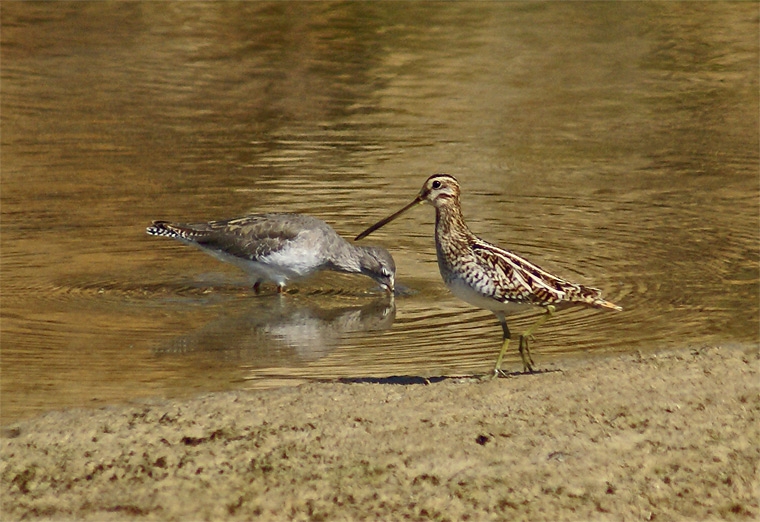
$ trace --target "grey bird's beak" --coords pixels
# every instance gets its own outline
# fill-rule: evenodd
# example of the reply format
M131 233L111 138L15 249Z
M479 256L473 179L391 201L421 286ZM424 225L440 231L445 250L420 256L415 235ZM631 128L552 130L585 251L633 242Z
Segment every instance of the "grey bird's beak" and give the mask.
M397 218L410 209L417 205L424 203L425 202L421 194L410 203L398 211L373 225L355 237L355 241L360 240L369 235L376 230L382 227Z

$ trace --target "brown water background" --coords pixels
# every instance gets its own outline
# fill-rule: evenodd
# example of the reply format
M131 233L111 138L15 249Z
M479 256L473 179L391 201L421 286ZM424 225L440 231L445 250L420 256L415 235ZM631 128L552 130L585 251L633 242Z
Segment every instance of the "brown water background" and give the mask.
M303 212L322 218L348 238L413 199L428 174L446 171L461 180L465 216L474 232L569 279L599 287L626 311L566 310L537 333L533 353L540 368L560 367L572 357L729 344L758 350L760 215L757 3L492 3L2 2L0 208L1 411L3 424L51 409L118 403L149 396L179 397L206 391L274 386L314 378L454 375L491 369L502 335L494 316L451 297L439 278L435 257L432 208L419 208L363 241L388 246L396 259L401 293L392 309L366 278L328 274L290 287L290 294L254 296L244 273L178 243L144 234L152 218L188 221L233 217L252 211ZM511 320L515 333L531 324L531 313ZM519 370L519 358L511 352L504 367Z

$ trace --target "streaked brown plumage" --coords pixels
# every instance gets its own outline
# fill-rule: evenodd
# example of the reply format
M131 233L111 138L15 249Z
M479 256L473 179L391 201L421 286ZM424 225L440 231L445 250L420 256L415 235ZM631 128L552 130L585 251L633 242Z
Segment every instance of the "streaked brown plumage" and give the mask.
M620 306L603 299L600 290L566 281L546 271L513 253L482 240L470 231L462 216L460 201L460 186L454 177L444 174L437 174L429 177L415 200L397 212L374 225L355 238L360 240L416 205L427 202L432 204L436 209L435 237L438 263L442 278L454 295L478 307L492 311L498 318L503 328L504 340L494 371L498 376L503 356L511 337L505 318L508 314L531 305L544 308L548 312L520 337L520 351L525 371L533 371L533 363L528 346L528 340L535 330L558 309L574 305L579 305L616 310L622 310Z

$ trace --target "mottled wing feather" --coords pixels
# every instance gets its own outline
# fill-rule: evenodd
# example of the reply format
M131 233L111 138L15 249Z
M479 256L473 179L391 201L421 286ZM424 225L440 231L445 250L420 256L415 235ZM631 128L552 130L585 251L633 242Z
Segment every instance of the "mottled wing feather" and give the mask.
M240 218L200 223L180 224L163 224L175 231L179 238L196 243L200 246L245 259L252 260L258 260L286 248L298 235L302 230L294 220L274 219L268 215L251 215Z
M496 300L528 303L543 306L577 302L595 306L617 307L601 299L601 290L571 283L549 273L515 254L478 239L472 246L472 251L478 263L494 276L493 295Z
M224 221L212 222L211 226L214 230L207 240L199 242L204 245L221 250L229 254L252 260L258 260L266 257L287 247L295 239L301 231L298 227L288 226L286 222L271 221L263 216L256 215Z

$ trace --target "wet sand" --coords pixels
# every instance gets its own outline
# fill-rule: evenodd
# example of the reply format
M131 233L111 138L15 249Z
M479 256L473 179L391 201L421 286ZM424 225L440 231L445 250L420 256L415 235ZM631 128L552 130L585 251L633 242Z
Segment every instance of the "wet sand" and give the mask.
M415 381L311 383L298 387L264 391L210 394L192 400L158 401L102 409L56 412L3 428L0 479L3 520L486 520L756 520L760 515L760 361L757 350L716 347L656 354L619 356L566 363L562 370L495 380L444 379L426 384Z

